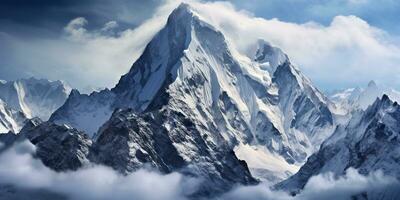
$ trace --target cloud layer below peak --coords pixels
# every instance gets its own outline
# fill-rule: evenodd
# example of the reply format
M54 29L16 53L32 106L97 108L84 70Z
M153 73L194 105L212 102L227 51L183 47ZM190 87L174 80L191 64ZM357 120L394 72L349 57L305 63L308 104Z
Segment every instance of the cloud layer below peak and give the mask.
M136 198L134 199L153 200L157 199L176 200L186 199L185 197L199 183L194 179L188 178L176 173L172 173L167 175L163 175L157 172L144 169L135 172L127 176L121 175L110 168L96 165L86 167L76 171L58 173L44 166L40 160L34 159L32 155L35 153L35 147L28 141L24 141L13 146L0 154L0 200L2 196L11 195L10 198L16 198L12 195L24 195L24 191L19 194L8 194L1 190L2 186L10 184L18 188L28 190L39 190L51 192L70 199L82 199L86 200L97 199L117 199L122 200Z
M62 172L58 173L44 166L42 162L34 158L35 146L28 141L22 141L5 150L0 152L0 198L11 199L22 199L35 196L40 199L47 197L51 199L75 199L79 200L110 199L122 200L127 199L156 200L160 199L169 200L186 200L189 195L195 192L201 182L197 179L187 177L178 173L164 174L144 169L139 170L129 175L124 176L107 167L96 165L90 165L75 171ZM344 177L334 178L331 173L321 174L311 178L301 193L294 197L282 191L271 191L267 182L254 186L238 186L217 199L226 200L286 200L349 199L354 196L362 194L367 195L371 199L393 199L400 194L398 190L400 183L392 177L388 177L377 171L366 176L360 175L355 169L349 169ZM0 150L5 147L0 146Z

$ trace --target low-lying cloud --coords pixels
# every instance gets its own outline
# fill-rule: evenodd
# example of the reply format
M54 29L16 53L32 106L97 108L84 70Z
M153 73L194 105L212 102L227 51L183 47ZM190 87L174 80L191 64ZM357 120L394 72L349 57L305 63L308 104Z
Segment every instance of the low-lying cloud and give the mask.
M48 168L39 160L33 158L32 155L35 151L35 147L30 142L26 141L16 145L0 154L0 184L11 184L17 187L29 189L45 190L66 196L70 199L82 200L107 199L116 199L120 200L129 199L154 200L160 199L171 200L183 200L187 194L191 194L193 187L197 184L196 180L182 176L181 174L175 173L164 175L156 172L143 169L126 176L121 175L108 167L100 166L89 166L76 171L58 173Z
M244 200L311 200L338 200L338 199L342 200L353 199L353 197L369 197L366 199L376 199L395 200L400 194L398 190L400 187L399 181L392 177L386 176L380 171L371 173L367 176L362 175L357 172L357 170L349 168L344 176L335 179L332 173L322 174L312 177L301 192L297 195L293 196L281 191L274 191L270 190L268 185L261 185L246 187L239 187L224 195L223 199Z
M108 167L94 165L85 167L78 170L58 173L44 166L42 162L32 156L35 152L35 146L28 141L23 141L0 153L0 193L2 185L12 185L19 188L31 191L36 190L46 191L64 196L70 199L82 200L107 199L116 199L120 200L129 199L154 200L183 200L193 193L201 182L193 178L186 177L178 173L164 175L157 172L141 169L127 176L123 176ZM263 183L256 186L240 186L216 199L229 200L292 200L349 199L355 195L368 195L368 199L378 199L384 197L388 199L395 199L400 193L398 189L400 185L396 179L384 175L379 171L366 176L360 175L355 169L349 169L344 177L335 178L329 173L316 176L311 178L301 193L294 197L283 191L270 191L268 183ZM5 194L0 194L0 198Z

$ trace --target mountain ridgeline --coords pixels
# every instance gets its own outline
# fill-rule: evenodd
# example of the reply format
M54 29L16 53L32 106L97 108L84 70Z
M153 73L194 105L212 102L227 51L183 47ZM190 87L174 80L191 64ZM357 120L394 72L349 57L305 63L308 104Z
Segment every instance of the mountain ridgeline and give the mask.
M332 104L322 93L318 91L304 75L290 63L287 55L277 48L264 41L258 41L258 49L253 58L244 60L232 50L223 34L210 24L201 19L196 11L187 4L182 4L171 13L165 26L151 41L128 73L122 76L116 87L87 95L73 89L64 105L55 111L48 122L41 123L29 121L20 133L38 147L39 157L50 167L56 170L76 169L89 163L96 163L110 166L124 174L130 173L142 167L149 165L165 173L176 171L192 176L201 177L205 182L199 190L199 194L216 194L227 190L236 184L253 184L257 182L251 171L260 170L273 181L281 180L296 171L284 171L278 176L271 178L276 169L265 166L249 166L246 162L250 155L239 153L243 157L238 158L236 146L245 145L255 149L262 149L263 153L272 156L281 161L283 169L301 165L327 135L320 135L319 132L327 132L333 127L334 117L329 108ZM263 179L263 173L258 173L256 178ZM63 159L58 163L54 158ZM53 149L48 151L40 149Z
M316 148L326 136L318 133L333 127L334 119L329 109L330 101L320 93L302 73L291 64L287 56L280 50L263 41L259 41L259 48L253 59L244 61L238 58L230 48L223 34L207 22L203 21L191 7L183 3L169 17L166 25L152 40L147 46L142 55L133 65L130 71L120 79L119 83L111 90L105 90L88 95L80 94L77 90L72 91L66 103L51 116L50 121L60 125L65 124L85 132L94 138L94 147L96 154L96 162L107 164L125 173L131 172L149 163L164 172L180 170L219 180L213 182L250 183L253 178L235 155L234 147L239 144L265 147L266 153L279 157L288 165L302 163ZM213 166L213 170L202 166ZM120 156L113 156L117 151Z
M22 79L14 81L6 81L0 80L0 133L6 133L10 131L14 133L18 133L24 125L27 119L31 119L37 117L41 118L43 120L48 120L53 112L63 105L68 97L71 88L61 81L52 81L41 79L30 78L28 79Z
M324 173L331 172L336 176L340 176L344 175L347 169L352 168L357 169L360 174L367 175L376 171L381 171L385 174L400 180L400 172L397 167L400 166L400 137L399 133L400 127L400 107L398 103L391 101L387 95L383 95L364 111L360 110L353 114L348 123L338 126L335 131L322 145L320 150L309 158L307 161L295 175L277 185L278 188L287 190L294 193L300 192L312 176ZM395 199L395 197L386 196L389 191L378 193L368 193L364 195L364 199Z
M365 156L369 149L368 142L362 143L364 138L376 138L382 144L390 138L390 145L396 145L393 141L394 130L399 127L391 122L398 119L397 105L386 98L375 102L368 110L353 115L348 126L340 125L336 128L336 118L332 111L335 105L317 89L312 84L291 62L284 52L265 41L258 41L257 49L251 58L244 58L232 49L224 34L209 23L187 4L181 4L169 17L165 26L153 38L127 74L123 75L115 87L87 95L73 89L64 104L53 113L47 123L35 118L28 120L18 135L0 135L0 140L7 144L25 137L37 147L37 154L44 164L57 171L74 170L92 163L109 166L125 175L144 167L150 166L164 173L177 172L203 180L193 197L207 197L219 195L238 184L251 185L261 180L280 182L297 172L298 168L306 162L297 174L280 183L279 187L299 192L310 177L324 171L324 166L330 163L330 159L340 152L351 160L340 162L343 166L337 172L342 173L345 167L352 166L364 169L371 165ZM276 161L273 165L254 162L253 154L247 152L258 152ZM26 110L14 106L16 111L6 111L8 115L19 115L18 110ZM380 152L390 153L389 146L375 149ZM358 138L350 136L355 129L360 130ZM356 144L348 148L340 148L349 144ZM383 112L390 112L390 115L379 115ZM7 127L13 127L13 123L8 123ZM327 156L323 153L334 151ZM41 116L44 121L49 117Z

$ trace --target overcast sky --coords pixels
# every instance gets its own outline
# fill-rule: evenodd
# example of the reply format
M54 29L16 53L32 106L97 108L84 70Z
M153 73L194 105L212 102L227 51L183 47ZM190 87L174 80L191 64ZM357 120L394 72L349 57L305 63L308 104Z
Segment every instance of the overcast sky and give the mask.
M10 80L32 76L51 79L63 79L73 86L82 89L102 87L112 87L122 74L129 70L130 66L139 55L143 47L160 28L171 9L178 3L174 0L42 0L1 0L0 5L0 79ZM364 85L372 78L381 83L400 89L400 47L399 43L400 25L400 2L395 0L232 0L228 3L213 3L204 8L204 13L212 18L219 17L214 23L221 26L229 37L235 37L232 31L249 34L240 28L244 26L249 30L259 32L248 38L261 37L282 48L313 82L323 90ZM243 49L252 42L245 39L235 44L239 49ZM236 21L241 27L232 26L228 29L225 25ZM222 8L214 11L210 6ZM257 28L248 24L257 24Z

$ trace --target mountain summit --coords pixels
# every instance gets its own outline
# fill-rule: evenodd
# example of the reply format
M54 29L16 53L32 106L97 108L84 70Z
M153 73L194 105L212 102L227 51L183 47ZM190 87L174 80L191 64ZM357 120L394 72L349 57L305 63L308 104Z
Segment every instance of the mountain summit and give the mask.
M297 166L304 162L306 158L329 134L334 122L333 116L329 109L330 103L290 61L282 51L263 41L253 62L244 61L233 54L228 41L223 34L206 21L187 4L181 4L169 17L165 26L151 41L146 47L143 53L113 89L85 95L73 90L66 103L52 115L50 121L60 124L65 124L87 133L94 139L92 161L109 165L124 173L129 173L147 164L151 165L164 172L179 171L206 178L208 184L207 189L220 190L226 189L236 183L249 184L255 181L248 171L248 167L259 178L264 178L275 181L280 180L295 172ZM279 161L273 165L256 165L250 159L254 151L267 155ZM248 161L248 166L243 160Z

